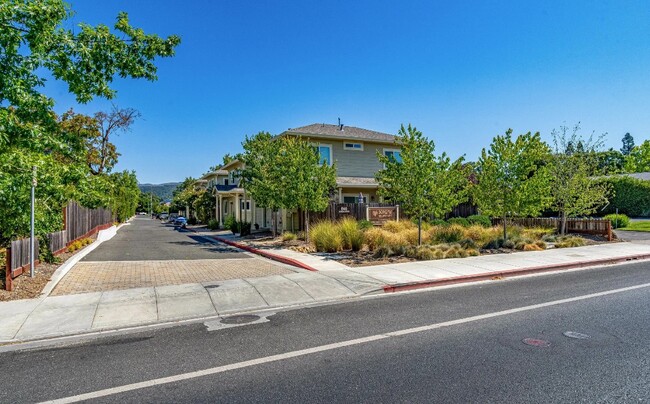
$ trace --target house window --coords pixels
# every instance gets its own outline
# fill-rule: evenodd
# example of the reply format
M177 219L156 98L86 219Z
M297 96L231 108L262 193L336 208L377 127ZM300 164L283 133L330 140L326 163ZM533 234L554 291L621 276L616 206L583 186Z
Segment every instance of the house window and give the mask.
M402 152L398 149L384 149L384 156L388 157L389 160L394 161L400 163L402 162L401 153Z
M250 210L250 201L242 201L240 202L241 210Z
M343 203L359 203L359 197L357 196L344 196L343 199ZM367 203L367 197L365 196L363 196L362 203Z
M331 145L325 145L321 144L317 146L317 148L318 154L320 159L318 164L322 165L325 163L329 166L333 165L332 164L332 154Z
M344 142L344 150L350 150L363 151L363 144L361 143L348 142Z
M224 184L225 186L229 185L229 180L226 178L224 178Z

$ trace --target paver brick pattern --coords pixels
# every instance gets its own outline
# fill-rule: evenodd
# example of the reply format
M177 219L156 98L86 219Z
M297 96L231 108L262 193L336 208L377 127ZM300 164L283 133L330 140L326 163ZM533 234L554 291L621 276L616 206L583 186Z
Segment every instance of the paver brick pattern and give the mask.
M200 260L130 261L103 261L99 262L83 261L77 263L55 288L52 295L61 295L134 288L195 283L288 274L294 271L265 260L255 259L202 259Z

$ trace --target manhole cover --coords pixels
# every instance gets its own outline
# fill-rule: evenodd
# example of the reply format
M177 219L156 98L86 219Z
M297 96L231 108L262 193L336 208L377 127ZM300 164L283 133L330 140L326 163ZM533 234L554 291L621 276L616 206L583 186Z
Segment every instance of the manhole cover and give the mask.
M210 285L204 286L204 288L209 289L217 288L221 285L215 284L214 285Z
M577 332L571 331L566 331L568 332L564 332L563 335L570 338L579 339L587 339L591 338L589 335Z
M523 343L527 345L538 347L548 347L551 345L549 341L538 339L531 338L527 338L522 340Z
M260 316L254 315L240 315L236 316L233 316L224 318L219 321L223 324L244 324L256 321L260 319Z

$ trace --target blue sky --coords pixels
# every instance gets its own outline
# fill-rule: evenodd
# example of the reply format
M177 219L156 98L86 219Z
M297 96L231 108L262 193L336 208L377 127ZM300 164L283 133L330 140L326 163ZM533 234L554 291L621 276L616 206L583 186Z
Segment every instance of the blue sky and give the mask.
M226 154L240 151L242 138L262 130L277 134L287 129L318 122L335 123L339 116L344 124L396 134L401 123L411 123L436 142L437 151L474 160L495 136L512 127L516 133L539 130L548 141L551 129L580 121L584 134L608 132L606 146L618 148L624 132L631 132L637 144L650 137L650 4L646 1L403 1L173 1L169 0L107 1L70 1L77 15L67 24L82 22L112 25L119 10L128 12L133 25L161 35L177 34L183 39L174 58L159 60L159 80L153 83L140 80L115 80L118 97L112 101L119 106L137 108L143 115L130 132L114 140L122 155L117 169L135 169L141 182L161 183L199 176ZM111 107L109 102L100 99L79 107L61 84L49 83L46 92L56 99L58 112L71 108L88 114Z

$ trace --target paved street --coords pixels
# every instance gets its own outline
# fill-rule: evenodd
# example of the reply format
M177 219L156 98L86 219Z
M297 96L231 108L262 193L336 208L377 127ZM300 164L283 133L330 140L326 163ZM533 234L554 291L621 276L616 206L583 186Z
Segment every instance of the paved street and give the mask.
M283 312L269 316L268 321L226 329L210 322L152 330L68 345L0 354L0 370L12 380L0 393L0 402L31 402L86 394L70 401L97 397L96 402L148 402L155 403L202 402L638 402L650 400L650 309L650 263L639 263L424 291L416 293L387 295L344 303ZM521 340L532 338L541 347L526 345Z
M218 243L184 230L179 230L170 225L146 218L136 217L130 224L122 227L115 237L105 242L85 257L63 279L52 292L53 296L79 293L108 291L112 290L198 283L244 278L251 278L295 273L290 268L240 251L224 244Z

